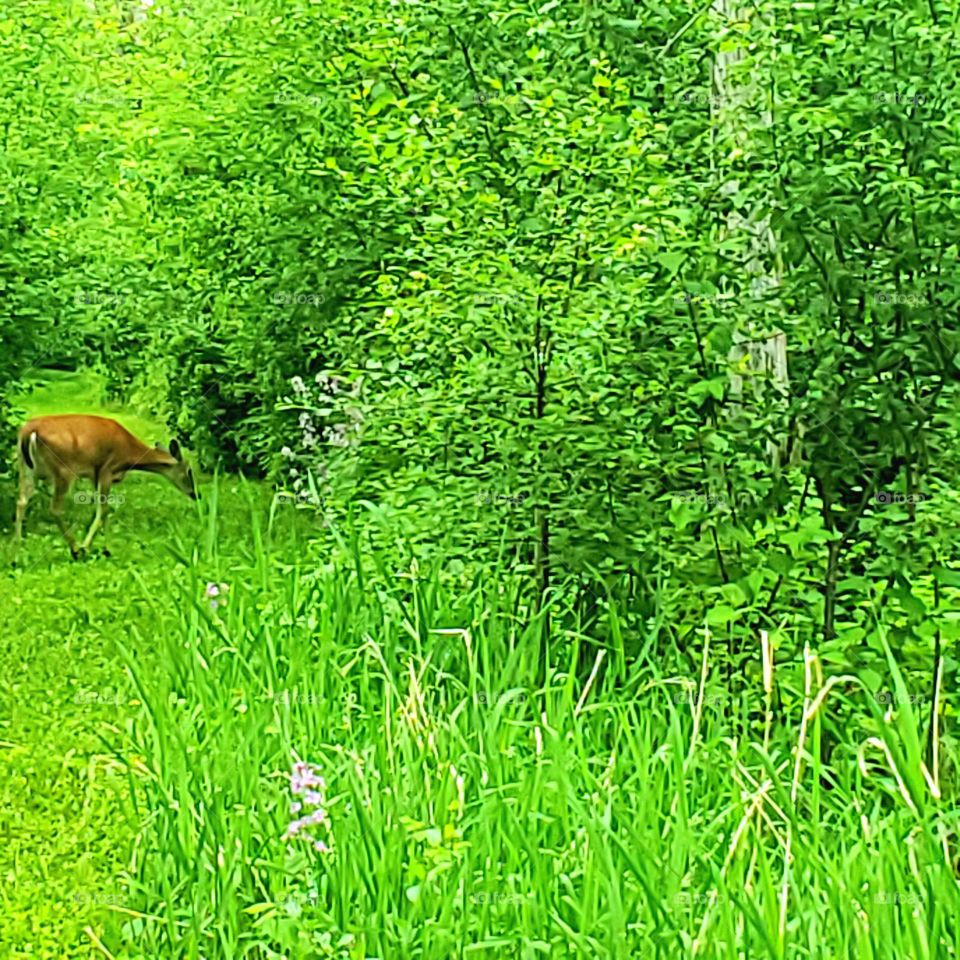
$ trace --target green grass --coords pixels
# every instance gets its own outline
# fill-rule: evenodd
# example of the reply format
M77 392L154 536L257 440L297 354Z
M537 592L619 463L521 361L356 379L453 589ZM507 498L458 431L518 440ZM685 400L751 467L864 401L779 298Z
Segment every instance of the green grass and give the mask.
M439 573L367 569L359 548L286 568L262 548L249 567L218 571L232 586L228 607L209 612L202 602L204 555L191 564L180 603L156 611L168 644L162 677L130 664L146 708L128 749L144 757L142 780L153 821L132 872L131 902L150 917L110 945L118 956L168 956L176 943L190 957L635 957L956 956L957 883L941 842L957 821L949 804L937 804L921 784L910 808L885 767L862 776L848 751L829 772L812 761L802 767L794 794L792 750L800 738L797 709L770 722L768 745L755 709L764 702L762 688L731 701L707 668L709 700L695 741L691 708L650 662L598 673L593 683L572 668L588 639L570 632L568 661L538 685L539 628L516 621L508 572L497 570L468 587L443 584ZM294 757L316 763L328 781L333 853L282 841L290 796L285 775ZM911 713L884 727L903 779L920 777ZM812 716L804 744L808 750L819 721ZM786 888L785 930L780 930L780 896ZM784 889L784 860L788 846L793 860Z
M131 594L140 588L131 571L161 589L170 569L162 540L147 534L187 515L175 491L136 477L127 489L131 505L115 511L110 541L116 555L114 562L72 563L62 537L45 516L50 495L42 489L30 506L27 541L17 557L9 540L13 490L5 494L4 539L0 548L0 609L4 610L0 635L0 806L4 811L0 849L0 910L3 916L2 955L53 957L90 946L82 929L102 917L138 826L126 813L127 775L104 748L103 738L124 725L133 708L130 685L113 647L114 638L149 618L148 608ZM74 376L50 371L34 378L34 391L16 398L26 415L75 411L115 413L100 402L102 386L94 375ZM74 526L89 523L91 508L70 503L69 515ZM125 416L128 427L155 435L159 426Z
M143 813L131 807L130 772L135 753L117 750L142 708L122 655L130 649L140 668L164 675L167 640L158 633L157 608L169 607L182 593L183 566L171 547L202 542L207 532L196 506L159 478L130 476L124 484L124 501L112 511L106 539L112 555L74 562L59 532L46 517L46 498L42 493L32 500L24 545L14 552L8 523L0 547L0 765L0 875L0 957L71 957L92 943L84 928L108 929L116 906L127 902L121 886ZM225 514L218 531L221 562L242 562L250 548L246 518L250 496L268 508L270 494L229 479L219 487ZM76 528L90 521L91 505L68 503L68 518ZM292 508L279 519L292 525Z
M2 956L154 958L533 958L957 957L956 788L945 773L939 801L923 776L920 717L889 662L899 706L888 714L854 682L837 683L802 724L803 709L824 685L817 668L775 661L769 702L759 670L731 685L701 633L690 660L651 635L620 636L625 649L658 651L644 658L608 656L560 601L552 612L554 658L543 679L543 618L527 610L523 580L508 568L467 569L371 549L363 524L325 529L306 511L272 504L269 490L231 478L207 481L195 505L155 478L131 478L108 534L112 556L75 563L40 510L15 568L9 543L2 546L0 661L3 707L0 754L4 819ZM314 764L325 778L329 853L283 836L291 817L289 770L297 758ZM819 740L834 716L847 717L828 764L820 759ZM613 605L605 612L604 634L619 636L626 613ZM228 584L227 601L213 609L205 591L209 583ZM943 737L940 770L956 767L953 740ZM693 702L703 669L702 712Z
M179 564L170 549L176 530L203 536L196 507L161 479L137 474L127 478L111 514L106 540L113 556L74 563L60 534L48 517L49 493L42 487L31 502L24 545L16 552L11 542L13 490L5 491L0 532L0 824L0 956L63 957L91 947L85 927L101 928L119 901L119 884L140 824L129 805L128 757L116 758L113 747L140 706L116 644L135 634L152 637L152 597L171 597ZM27 415L73 411L101 413L115 417L150 442L167 435L162 426L101 402L102 384L94 374L73 376L45 370L18 402ZM241 554L248 549L243 520L247 502L237 479L222 484L222 495L233 508L234 521L224 518L222 550ZM93 506L67 500L67 518L77 533L91 521ZM139 661L161 670L155 638L136 651Z

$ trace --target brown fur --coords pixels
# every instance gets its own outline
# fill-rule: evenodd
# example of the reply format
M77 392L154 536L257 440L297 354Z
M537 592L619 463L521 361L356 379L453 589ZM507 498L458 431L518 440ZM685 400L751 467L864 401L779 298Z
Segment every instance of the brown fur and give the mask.
M88 548L95 534L105 523L107 499L111 486L120 482L129 470L140 470L164 475L185 494L195 499L196 493L190 468L180 456L179 446L173 440L170 451L148 446L114 420L93 415L56 415L33 418L19 430L17 447L20 470L20 488L17 506L15 535L18 540L22 538L22 523L35 478L49 481L53 489L51 512L75 556ZM78 547L63 518L63 500L77 479L91 480L98 495L96 516L82 544Z

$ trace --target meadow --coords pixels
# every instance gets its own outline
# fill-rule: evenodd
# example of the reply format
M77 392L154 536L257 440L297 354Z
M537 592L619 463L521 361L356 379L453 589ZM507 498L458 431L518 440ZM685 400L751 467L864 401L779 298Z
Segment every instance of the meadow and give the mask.
M331 525L321 540L296 504L238 477L210 476L196 505L153 478L130 478L108 533L111 555L74 562L38 503L20 555L4 542L2 673L7 716L0 755L6 823L2 857L5 956L204 957L655 957L822 956L825 942L835 955L947 957L957 950L956 812L940 801L924 772L921 717L891 657L892 695L875 697L853 676L825 678L822 664L806 644L803 661L779 662L767 643L755 652L764 668L734 691L717 662L719 641L705 625L696 670L677 649L663 656L662 625L650 622L643 636L598 646L570 608L549 610L563 653L546 664L541 654L546 611L525 611L521 581L507 566L474 572L369 549L361 520ZM22 401L33 412L48 410L55 392L101 410L95 377L48 380ZM850 745L822 763L823 718L842 711L851 732ZM622 612L612 602L605 614L611 638L619 638ZM312 807L303 797L314 777L324 782ZM292 824L318 810L326 814L290 832ZM627 660L626 641L646 652ZM941 763L955 769L952 747Z

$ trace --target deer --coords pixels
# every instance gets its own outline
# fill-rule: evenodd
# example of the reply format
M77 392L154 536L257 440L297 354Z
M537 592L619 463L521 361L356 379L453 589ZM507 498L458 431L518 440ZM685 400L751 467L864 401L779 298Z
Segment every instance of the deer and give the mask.
M164 476L179 490L192 500L198 499L193 473L176 438L171 440L168 449L162 446L150 447L115 420L94 415L68 414L35 417L24 424L18 432L17 455L19 471L19 490L17 502L14 538L19 545L23 538L23 521L37 478L47 481L52 487L51 515L65 538L74 559L86 554L97 532L105 527L110 491L129 471L143 471ZM87 534L78 546L64 518L64 500L77 479L92 480L96 498L96 512Z

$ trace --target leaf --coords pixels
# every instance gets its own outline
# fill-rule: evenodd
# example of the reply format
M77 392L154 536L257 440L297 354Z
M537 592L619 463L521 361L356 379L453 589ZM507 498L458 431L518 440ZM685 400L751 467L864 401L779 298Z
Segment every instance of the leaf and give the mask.
M728 605L721 604L710 608L707 612L707 622L712 626L724 625L737 619L740 615L739 611Z
M933 575L936 581L941 584L949 587L960 588L960 571L951 569L943 566L934 566L932 570Z
M678 252L663 252L657 255L658 262L667 269L668 273L672 275L677 273L680 267L686 261L686 254Z
M706 380L702 380L690 387L688 393L691 398L697 401L702 401L706 396L710 396L718 400L722 400L724 396L728 381L727 376L721 376Z

